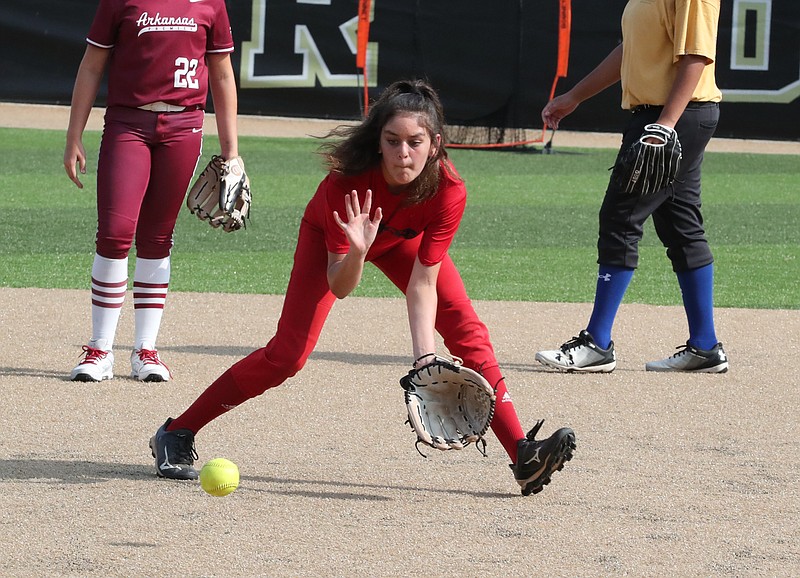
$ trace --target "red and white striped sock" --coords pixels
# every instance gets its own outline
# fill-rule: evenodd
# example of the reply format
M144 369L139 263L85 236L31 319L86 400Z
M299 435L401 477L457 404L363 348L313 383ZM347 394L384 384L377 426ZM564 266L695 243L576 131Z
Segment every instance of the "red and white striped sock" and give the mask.
M159 331L170 280L170 257L159 259L149 259L137 258L134 275L133 294L135 317L135 336L134 349L154 349Z
M92 338L88 345L107 351L112 351L116 331L126 293L128 278L128 259L109 259L96 254L93 262L91 286Z

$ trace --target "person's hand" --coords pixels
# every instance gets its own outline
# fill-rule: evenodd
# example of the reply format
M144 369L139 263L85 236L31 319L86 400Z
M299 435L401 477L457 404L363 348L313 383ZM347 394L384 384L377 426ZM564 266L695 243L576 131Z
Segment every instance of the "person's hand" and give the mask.
M655 124L655 126L659 126L663 128L664 133L669 134L673 134L675 130L674 127L674 123L665 121L662 122L660 118ZM659 137L650 136L648 137L643 137L643 141L652 144L664 144L664 139Z
M65 150L63 162L65 170L70 180L74 182L77 187L82 189L83 185L78 176L78 169L81 174L86 174L86 154L82 142L79 141L75 143L67 143Z
M579 103L570 98L568 93L556 97L548 102L542 111L541 117L546 126L554 130L558 129L560 120L572 113L577 107Z
M371 219L369 214L372 202L372 192L369 188L366 192L363 208L360 204L357 191L353 190L350 194L345 195L346 221L342 220L337 211L333 211L333 216L339 226L343 229L352 249L362 254L366 254L376 237L382 216L382 211L380 207L376 208L374 215Z

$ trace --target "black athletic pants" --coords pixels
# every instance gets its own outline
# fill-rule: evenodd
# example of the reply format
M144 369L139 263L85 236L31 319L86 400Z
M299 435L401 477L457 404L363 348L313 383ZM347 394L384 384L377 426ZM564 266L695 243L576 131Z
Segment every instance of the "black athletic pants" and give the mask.
M674 186L665 188L652 195L642 196L627 194L610 181L599 214L598 263L631 268L638 267L638 246L643 234L643 225L652 214L655 229L676 272L695 269L713 263L713 257L706 239L701 211L701 168L705 149L715 131L719 117L719 104L709 102L693 103L688 106L675 127L682 147L682 161ZM641 136L647 124L657 122L662 107L645 106L635 109L624 132L620 154Z

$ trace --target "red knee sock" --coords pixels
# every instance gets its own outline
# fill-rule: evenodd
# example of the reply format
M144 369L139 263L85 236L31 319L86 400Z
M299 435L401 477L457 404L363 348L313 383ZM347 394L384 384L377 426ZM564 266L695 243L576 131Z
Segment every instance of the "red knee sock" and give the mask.
M481 374L496 388L496 402L495 413L491 424L491 428L510 458L512 463L516 463L517 453L517 442L525 436L514 405L507 388L499 367L495 366L491 368L482 368Z
M196 434L200 429L218 417L249 399L249 396L241 392L233 378L230 370L227 370L200 395L190 407L170 423L166 430L171 431L178 429L188 429Z

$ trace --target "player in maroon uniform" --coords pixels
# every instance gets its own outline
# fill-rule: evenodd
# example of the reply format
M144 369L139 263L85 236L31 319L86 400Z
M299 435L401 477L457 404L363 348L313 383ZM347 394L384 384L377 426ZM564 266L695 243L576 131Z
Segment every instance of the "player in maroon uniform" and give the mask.
M294 263L277 332L266 346L252 353L225 372L177 419L167 419L150 442L158 476L179 479L196 479L194 437L199 430L220 415L294 376L304 365L317 342L324 323L336 299L348 296L360 282L365 261L373 262L406 296L414 365L423 364L436 350L434 337L437 330L450 353L463 359L464 365L481 373L496 388L497 406L491 427L512 461L512 471L524 494L537 493L572 454L576 439L570 428L561 428L545 441L534 440L541 422L525 436L498 364L485 326L478 317L448 251L461 220L466 202L466 188L449 160L444 143L444 117L437 94L427 83L401 81L387 88L370 110L367 118L359 126L342 128L329 135L344 137L340 142L329 142L323 147L330 170L307 207L301 222Z
M175 222L201 153L203 120L209 85L213 96L222 157L231 158L238 155L236 85L230 58L234 45L224 0L204 0L200 2L165 2L158 0L101 0L87 38L87 45L75 82L63 161L68 177L82 189L78 173L86 173L86 153L81 138L107 68L108 76L108 99L98 163L96 253L92 267L91 292L92 334L80 363L71 371L71 381L97 381L113 378L113 343L128 283L128 253L135 239L136 253L133 286L135 336L131 362L132 377L146 381L167 381L171 376L155 348L170 278L170 257Z

